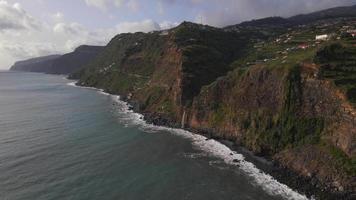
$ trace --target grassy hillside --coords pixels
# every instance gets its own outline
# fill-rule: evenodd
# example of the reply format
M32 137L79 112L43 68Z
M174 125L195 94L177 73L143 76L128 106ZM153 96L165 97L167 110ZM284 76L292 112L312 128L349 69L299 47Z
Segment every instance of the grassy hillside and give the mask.
M334 43L327 46L320 50L317 54L315 61L321 65L321 77L332 80L337 86L344 90L347 95L347 99L355 105L356 101L356 47L348 42L342 43Z

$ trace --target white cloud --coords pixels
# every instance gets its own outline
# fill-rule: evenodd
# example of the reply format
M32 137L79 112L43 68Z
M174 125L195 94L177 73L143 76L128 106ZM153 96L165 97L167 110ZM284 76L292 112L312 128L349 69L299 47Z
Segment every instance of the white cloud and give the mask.
M64 21L64 17L63 13L59 12L56 13L51 16L53 20L53 21L57 22L61 22Z
M139 8L139 4L136 2L132 2L125 0L84 0L87 5L93 7L99 8L100 10L105 11L111 6L116 6L114 7L121 8L126 2L127 7L131 9L135 9Z
M163 21L163 22L159 24L160 28L163 30L169 29L175 27L179 25L179 23L177 22Z
M145 21L137 22L125 22L119 23L116 27L118 31L118 32L122 33L127 32L139 32L137 31L144 32L148 32L154 30L159 30L161 29L158 23L157 23L152 20L143 20Z
M102 10L106 10L107 8L108 0L85 0L85 3L89 6L97 7L98 8Z
M158 1L157 4L157 9L159 14L162 15L165 13L164 6L162 2L160 1Z
M0 0L0 32L10 30L18 30L35 29L39 29L41 25L37 20L30 16L21 8L20 4L16 3L12 5L8 3L7 2L7 1Z
M66 35L79 35L86 31L85 29L86 28L81 25L77 23L65 23L61 22L56 24L55 25L53 29L54 33Z
M114 5L119 8L124 4L124 0L114 0Z
M132 11L137 12L141 9L141 5L138 0L129 0L127 3L127 7Z

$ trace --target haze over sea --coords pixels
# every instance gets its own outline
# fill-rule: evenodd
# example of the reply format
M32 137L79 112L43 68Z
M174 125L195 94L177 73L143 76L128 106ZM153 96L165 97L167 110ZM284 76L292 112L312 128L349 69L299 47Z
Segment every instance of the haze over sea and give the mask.
M246 161L241 154L233 153L225 146L213 140L207 140L203 137L181 130L158 127L146 124L140 115L130 112L127 105L116 97L93 89L74 87L65 77L31 73L0 72L0 199L19 200L39 200L60 199L83 200L113 199L132 200L217 200L222 199L253 200L307 199L286 186L279 183L259 170L251 163ZM238 165L233 162L234 158L240 160Z

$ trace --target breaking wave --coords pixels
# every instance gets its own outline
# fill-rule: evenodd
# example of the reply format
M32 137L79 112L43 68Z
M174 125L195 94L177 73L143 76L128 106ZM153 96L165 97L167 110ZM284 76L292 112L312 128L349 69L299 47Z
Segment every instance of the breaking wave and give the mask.
M167 131L173 134L189 139L195 147L203 151L208 155L221 159L227 164L236 166L245 174L249 177L252 183L260 187L270 195L281 196L286 199L291 200L307 200L307 197L293 190L286 185L279 182L270 175L257 168L253 163L246 161L243 155L231 150L229 147L215 140L209 140L205 137L185 130L153 125L145 122L143 115L133 112L130 108L129 104L123 101L121 101L119 96L107 94L103 90L90 87L75 86L75 82L73 82L66 85L95 90L104 95L111 96L112 100L116 102L118 106L117 113L118 111L119 120L126 126L133 125L146 132L154 132Z

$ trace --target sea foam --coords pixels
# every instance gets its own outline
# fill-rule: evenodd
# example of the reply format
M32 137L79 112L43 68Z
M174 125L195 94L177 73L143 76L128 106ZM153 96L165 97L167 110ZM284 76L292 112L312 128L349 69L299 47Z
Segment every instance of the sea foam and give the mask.
M114 101L119 105L118 114L120 114L121 121L126 125L134 125L146 132L152 132L167 131L173 134L189 139L195 147L203 151L208 155L222 159L226 164L237 166L242 172L248 176L253 184L260 187L270 195L279 196L289 200L307 200L307 197L293 190L286 185L279 182L270 175L265 173L256 167L253 163L246 161L243 155L231 150L229 147L215 140L209 140L205 137L182 129L177 129L160 126L156 126L145 122L143 115L133 112L130 108L129 104L123 101L121 101L119 96L107 94L103 90L91 87L86 87L78 86L74 83L69 83L66 85L88 89L92 89L97 91L102 94L111 96L113 101Z

